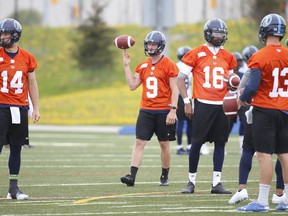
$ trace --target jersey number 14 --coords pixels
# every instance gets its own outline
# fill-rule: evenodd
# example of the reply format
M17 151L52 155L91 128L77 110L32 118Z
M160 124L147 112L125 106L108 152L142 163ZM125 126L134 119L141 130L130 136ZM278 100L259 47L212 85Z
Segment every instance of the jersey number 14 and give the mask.
M10 83L9 83L11 88L15 89L14 93L17 94L21 94L23 91L22 72L23 71L16 71L16 72L12 79ZM3 84L1 88L1 92L5 93L9 93L8 84L8 71L6 70L4 71L2 71L1 74L2 82Z

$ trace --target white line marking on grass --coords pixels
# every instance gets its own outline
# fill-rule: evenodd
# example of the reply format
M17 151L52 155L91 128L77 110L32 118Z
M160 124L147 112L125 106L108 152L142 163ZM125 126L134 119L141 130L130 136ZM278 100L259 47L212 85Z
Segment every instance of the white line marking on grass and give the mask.
M56 133L50 134L37 134L33 133L32 135L31 133L31 138L55 138L60 139L58 138L69 139L95 139L103 137L103 136L96 134L71 134L73 133L65 134L54 134Z
M122 183L114 183L116 182L107 183L109 182L105 183L101 182L97 183L90 183L86 182L88 183L75 183L57 184L32 184L26 185L22 184L19 186L32 187L59 187L68 186L66 187L75 186L97 186L110 185L128 187L125 185L120 184ZM155 185L159 184L159 182L137 182L137 185ZM183 184L187 183L187 181L173 181L173 184ZM211 183L211 181L197 181L197 184L204 184ZM236 183L239 181L237 180L231 180L227 181L221 181L223 182ZM260 182L257 180L250 180L249 178L249 182ZM6 186L6 184L2 183L1 182L0 186ZM213 196L214 195L209 193L209 196ZM198 190L196 191L200 191L202 190ZM207 190L204 191L208 191L208 188ZM179 192L180 194L180 189ZM210 189L209 190L210 192ZM185 194L184 195L185 197Z
M33 142L30 144L37 146L45 146L62 147L87 147L91 146L96 147L100 147L102 146L107 148L108 147L114 147L117 145L114 143L95 143L73 142Z

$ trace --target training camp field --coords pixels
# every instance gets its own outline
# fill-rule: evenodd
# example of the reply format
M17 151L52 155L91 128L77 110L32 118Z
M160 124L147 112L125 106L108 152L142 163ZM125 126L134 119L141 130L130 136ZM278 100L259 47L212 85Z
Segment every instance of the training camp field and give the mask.
M180 194L181 189L186 186L188 174L188 156L176 156L176 142L171 142L172 160L170 174L170 187L158 187L161 169L160 160L159 146L155 137L147 144L142 165L138 173L135 187L128 187L120 182L119 178L129 172L130 156L134 139L134 135L118 135L116 130L88 130L74 127L58 131L49 130L44 128L43 130L30 130L30 142L33 148L23 149L22 158L22 167L19 182L20 189L28 194L31 199L26 201L9 200L5 199L8 188L7 162L10 149L4 147L0 158L0 215L13 216L23 215L28 216L34 216L115 215L169 215L174 216L181 215L220 215L244 215L234 209L249 202L248 200L236 205L228 205L231 195L210 195L212 175L212 154L201 157L197 177L196 190L194 194ZM238 139L237 135L232 135L227 146L227 153L224 165L222 179L226 188L235 192L237 188L238 177L239 151ZM258 190L258 165L255 157L249 181L248 190L251 199L256 199ZM274 211L276 205L270 204L271 211L265 214L287 215L287 213ZM275 182L273 182L270 198L275 187ZM214 146L209 145L211 152ZM257 212L252 215L263 215Z

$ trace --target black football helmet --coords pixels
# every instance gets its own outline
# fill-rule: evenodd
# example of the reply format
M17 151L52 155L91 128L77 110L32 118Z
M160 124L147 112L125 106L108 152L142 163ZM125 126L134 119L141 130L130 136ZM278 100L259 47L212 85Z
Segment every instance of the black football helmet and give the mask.
M158 55L163 52L164 49L166 44L166 39L163 33L162 33L158 31L153 31L149 33L148 33L144 40L144 52L146 56L154 56ZM148 47L148 43L153 43L158 44L158 46L156 50L153 53L149 52Z
M12 44L19 41L19 40L21 36L22 31L22 27L20 23L16 20L11 18L9 18L2 20L0 23L0 35L4 33L10 33L11 35L11 37L8 43L3 43L5 42L0 41L0 46L5 47L11 47Z
M248 46L247 46L243 49L242 54L243 57L246 62L248 61L253 54L257 51L258 51L258 48L256 46L252 45Z
M191 47L187 46L182 46L178 48L177 51L177 56L180 61L181 61L181 60L186 53L191 50Z
M286 23L283 17L277 14L273 13L273 14L266 15L262 20L259 29L259 40L262 44L266 44L266 37L270 35L279 37L281 41L284 36L286 32Z
M228 38L227 37L228 34L227 27L224 21L218 18L214 18L209 20L208 20L204 26L204 37L206 41L212 44L217 47L218 47L224 44Z

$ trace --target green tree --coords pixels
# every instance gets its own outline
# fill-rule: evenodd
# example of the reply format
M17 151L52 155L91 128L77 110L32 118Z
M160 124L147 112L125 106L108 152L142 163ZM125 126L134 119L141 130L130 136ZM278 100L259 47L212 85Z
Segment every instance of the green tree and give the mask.
M80 35L74 42L75 45L73 55L78 63L79 67L83 69L93 70L106 67L112 65L113 57L113 52L111 48L112 43L115 35L114 29L108 27L101 17L105 5L101 5L97 2L92 3L92 13L77 29L77 33L80 33Z
M21 24L22 25L40 25L42 21L42 17L40 13L38 11L31 9L22 9L18 11L17 15L17 19ZM17 14L13 13L8 17L15 18L16 18L16 15Z
M253 1L249 1L249 2L251 6L250 15L256 22L260 24L262 18L268 14L272 13L276 13L284 17L285 17L285 12L286 0L255 0Z

